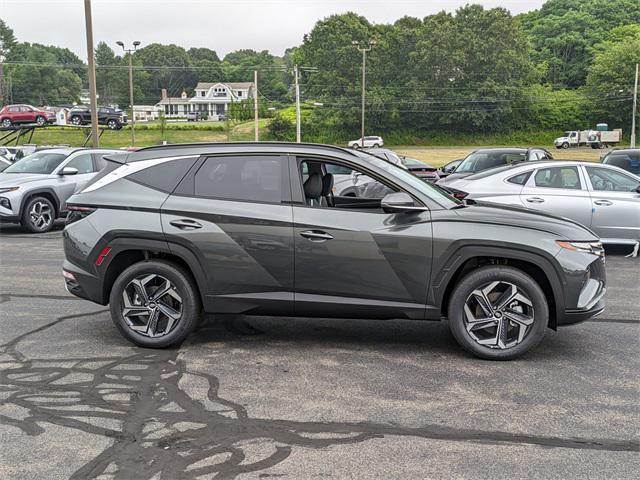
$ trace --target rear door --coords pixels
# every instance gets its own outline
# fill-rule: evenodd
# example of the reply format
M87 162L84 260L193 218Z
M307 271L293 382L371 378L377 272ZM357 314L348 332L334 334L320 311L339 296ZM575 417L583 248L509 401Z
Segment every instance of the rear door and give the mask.
M631 176L610 168L585 166L587 174L589 190L591 196L593 213L591 227L601 238L610 239L640 240L640 193L636 192L640 182Z
M169 241L186 247L196 255L207 276L207 291L205 300L208 310L220 313L293 314L293 233L288 161L286 156L261 154L247 155L218 155L200 159L164 204L161 213L163 229Z
M580 168L572 165L568 166L548 167L535 170L526 183L520 196L524 206L558 216L565 217L578 222L587 227L591 226L591 199L586 187Z

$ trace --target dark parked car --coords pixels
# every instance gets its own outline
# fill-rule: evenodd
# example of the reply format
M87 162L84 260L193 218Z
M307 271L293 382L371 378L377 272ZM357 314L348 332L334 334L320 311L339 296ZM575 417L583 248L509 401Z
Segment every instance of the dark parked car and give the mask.
M552 160L553 156L547 150L540 148L493 148L489 149L480 149L476 150L463 159L454 171L438 182L442 185L446 185L449 182L458 179L489 169L506 165L513 163L529 161Z
M617 149L611 151L604 155L600 162L619 167L633 174L640 176L640 149Z
M111 129L118 130L122 128L127 122L126 114L121 110L110 107L99 107L97 112L98 116L98 124L107 126ZM85 125L91 123L91 112L89 107L83 106L79 106L73 108L69 113L69 120L74 125Z
M400 156L403 165L412 173L418 177L424 180L431 182L434 182L440 179L436 168L421 161L412 157Z
M485 359L511 359L538 345L547 328L579 322L602 312L605 289L604 255L597 237L589 230L572 221L519 208L463 204L390 162L338 147L289 143L223 143L150 147L114 159L88 186L68 200L69 217L63 234L65 254L63 273L68 291L103 305L108 303L115 326L130 342L147 347L164 347L178 343L196 328L203 312L225 314L438 320L445 315L456 340L466 349ZM335 196L328 167L337 165L371 177L389 188L383 199Z
M17 105L5 105L0 111L0 125L4 128L8 128L15 124L35 124L39 126L43 126L49 123L55 122L55 114L52 112L44 111L30 105L22 104Z

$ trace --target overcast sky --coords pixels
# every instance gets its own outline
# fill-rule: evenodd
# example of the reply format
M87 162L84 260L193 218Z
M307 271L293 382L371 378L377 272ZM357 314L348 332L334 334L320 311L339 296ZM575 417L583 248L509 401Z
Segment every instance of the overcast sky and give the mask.
M282 55L285 49L300 44L304 34L311 30L316 21L332 14L353 11L366 17L374 23L390 23L403 16L408 15L420 18L444 10L451 11L467 3L478 3L488 7L503 6L515 14L539 8L544 0L286 0L93 0L94 42L105 41L116 49L115 41L120 40L130 43L134 40L140 40L143 46L150 43L174 43L183 47L207 47L217 51L221 58L230 51L241 49L268 50L277 55ZM86 51L83 0L0 0L0 16L13 30L18 40L67 47L86 60Z

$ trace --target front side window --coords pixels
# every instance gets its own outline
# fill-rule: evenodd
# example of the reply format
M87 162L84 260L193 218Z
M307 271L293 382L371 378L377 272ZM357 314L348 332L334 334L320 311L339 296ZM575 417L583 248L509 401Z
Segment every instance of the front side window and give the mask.
M80 154L71 160L65 167L77 168L79 174L90 173L94 171L92 155L90 154Z
M278 156L230 156L226 157L211 157L206 160L195 176L195 196L232 200L277 203L281 203L283 198L283 192L288 182L287 165L285 160Z
M563 189L581 189L581 185L578 172L577 167L553 167L538 170L535 175L534 180L536 187L554 188Z
M5 169L3 173L20 173L43 174L50 174L64 161L67 156L65 154L43 151L26 156Z
M587 173L593 188L596 191L633 192L640 186L640 182L631 177L607 168L587 167Z

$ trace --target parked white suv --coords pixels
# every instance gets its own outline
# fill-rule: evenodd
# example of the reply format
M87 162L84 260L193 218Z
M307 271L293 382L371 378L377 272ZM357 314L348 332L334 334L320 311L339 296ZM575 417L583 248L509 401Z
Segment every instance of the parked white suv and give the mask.
M367 148L372 148L370 147L377 148L382 147L384 144L382 137L376 136L364 136L364 147ZM356 149L362 147L362 138L354 140L348 142L348 147Z

